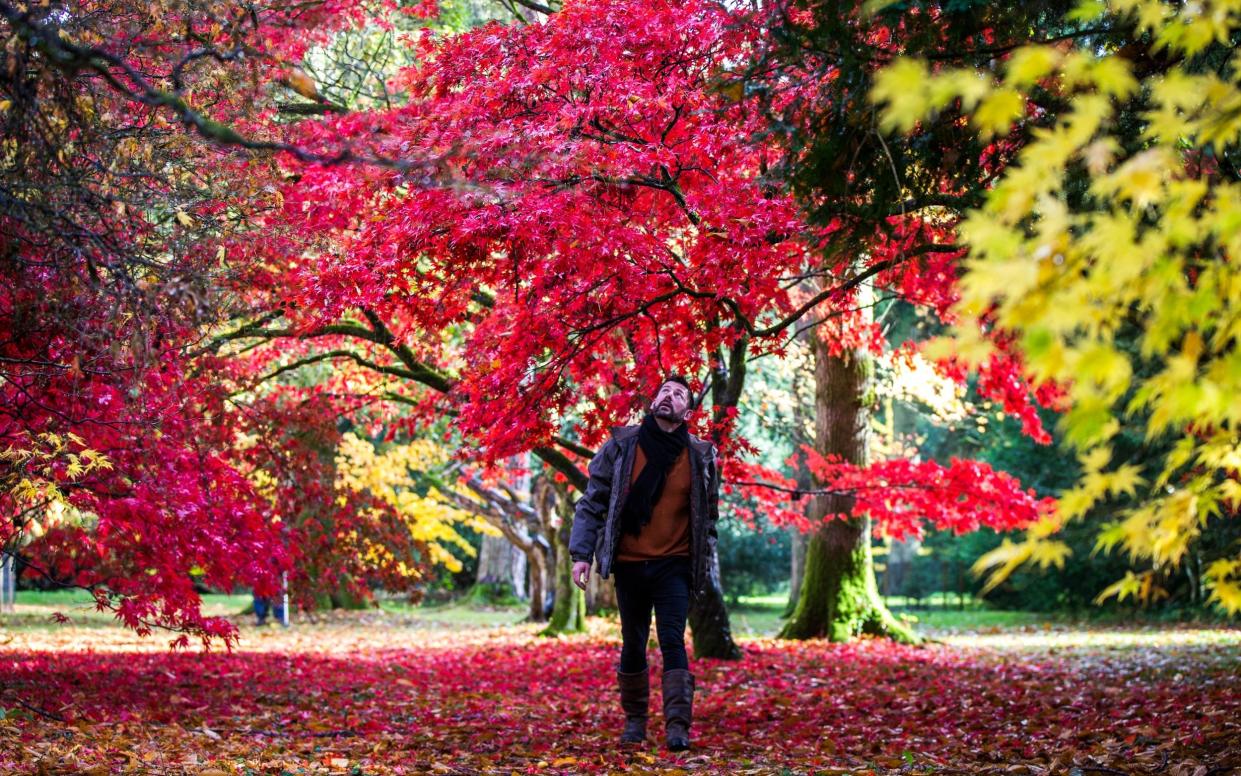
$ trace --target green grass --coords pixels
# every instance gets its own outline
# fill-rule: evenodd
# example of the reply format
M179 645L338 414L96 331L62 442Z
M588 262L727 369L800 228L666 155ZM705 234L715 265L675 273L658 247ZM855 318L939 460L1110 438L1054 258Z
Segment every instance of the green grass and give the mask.
M967 602L966 609L947 608L912 609L901 605L907 603L902 599L892 598L887 601L896 617L912 622L920 632L935 633L966 631L988 631L1040 626L1049 623L1063 622L1067 619L1061 615L986 609L976 602ZM762 596L740 596L736 605L729 607L730 618L734 633L747 638L776 635L785 620L780 616L787 604L787 593L780 593ZM955 604L955 595L950 602Z
M94 610L94 599L88 591L77 589L46 591L18 591L16 601L18 605L42 608L53 608L60 607L75 611ZM226 614L240 612L251 603L251 596L247 594L206 594L202 596L204 610L212 614Z
M909 620L919 632L935 637L959 634L994 634L1105 627L1168 624L1158 617L1138 617L1126 612L1093 612L1083 619L1062 614L991 610L970 601L964 609L948 608L911 609L899 606L903 601L888 599L896 617ZM400 599L380 599L379 609L385 614L416 627L456 629L474 627L486 628L516 624L524 620L528 612L528 605L489 605L463 600L434 604L412 605ZM89 593L79 590L18 591L16 615L0 615L0 627L11 629L34 629L56 627L51 615L58 612L70 618L74 623L91 627L108 627L116 622L111 612L96 612ZM787 601L787 593L761 596L742 596L729 610L733 634L740 638L769 637L777 633L785 621L781 616ZM203 613L213 616L238 616L251 604L250 594L244 593L235 595L209 594L203 596ZM615 619L615 612L606 612L605 616Z
M788 593L778 593L760 596L739 596L737 605L744 608L782 608L786 603L788 599Z
M517 606L477 606L458 602L430 605L412 605L402 601L380 600L380 609L387 613L432 625L439 624L452 627L472 625L479 626L494 626L514 624L523 619L528 612L528 605L524 604Z
M107 627L116 624L115 615L109 611L98 611L89 592L78 589L48 591L18 591L16 598L16 613L0 615L0 628L15 630L20 629L41 629L57 626L53 616L57 614L65 615L75 625L90 627ZM238 615L251 604L251 596L247 594L207 594L202 596L204 614L211 616L227 616Z
M953 610L917 610L893 609L894 615L903 620L912 622L917 629L928 631L949 631L972 630L976 631L1003 630L1037 626L1065 621L1064 616L1043 613L979 609Z

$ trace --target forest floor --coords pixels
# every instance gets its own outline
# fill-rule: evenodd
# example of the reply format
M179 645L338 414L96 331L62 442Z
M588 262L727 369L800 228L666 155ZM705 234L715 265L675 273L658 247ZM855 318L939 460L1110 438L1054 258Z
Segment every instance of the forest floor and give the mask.
M924 616L924 631L935 640L916 649L870 639L850 644L777 641L751 627L769 628L777 614L740 607L733 617L744 660L690 659L697 681L692 751L674 754L662 750L659 682L653 682L651 730L647 745L623 750L615 742L621 722L613 672L619 645L618 625L611 618L588 618L589 633L550 639L535 635L540 626L517 622L521 610L386 606L384 610L338 613L284 627L258 628L239 615L240 643L233 651L168 651L168 638L141 638L66 600L44 598L0 618L0 773L288 774L664 773L791 774L1164 774L1194 776L1241 773L1241 630L1218 625L1090 626L1006 613ZM248 600L219 597L206 604L218 613L237 612ZM53 610L70 616L69 625L50 622ZM652 675L660 670L659 651L651 645Z

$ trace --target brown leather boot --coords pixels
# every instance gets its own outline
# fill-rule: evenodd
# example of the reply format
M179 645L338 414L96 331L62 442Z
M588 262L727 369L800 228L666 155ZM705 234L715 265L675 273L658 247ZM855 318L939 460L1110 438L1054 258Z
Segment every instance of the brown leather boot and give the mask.
M662 685L667 747L672 751L682 751L690 748L689 731L692 721L692 705L694 690L694 677L688 669L671 669L663 672Z
M650 684L649 682L649 666L640 672L626 673L618 670L617 675L621 706L626 716L625 726L621 738L622 743L645 743L648 716Z

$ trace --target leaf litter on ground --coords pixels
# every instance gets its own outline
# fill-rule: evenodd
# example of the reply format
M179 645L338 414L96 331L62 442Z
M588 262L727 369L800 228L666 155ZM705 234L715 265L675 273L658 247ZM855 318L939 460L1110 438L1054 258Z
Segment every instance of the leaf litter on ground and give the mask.
M245 627L235 651L168 651L166 642L114 628L59 626L11 631L0 648L0 773L278 774L675 773L818 774L822 773L1155 774L1210 776L1241 770L1241 630L1221 628L1036 629L1010 633L953 633L926 647L908 647L877 639L844 644L745 638L743 661L691 659L697 682L692 751L674 754L661 749L660 652L651 648L652 686L650 733L646 746L626 749L616 743L622 721L614 683L620 636L611 620L589 618L589 633L557 639L537 637L538 625L434 628L403 618L373 612L337 615L287 629Z

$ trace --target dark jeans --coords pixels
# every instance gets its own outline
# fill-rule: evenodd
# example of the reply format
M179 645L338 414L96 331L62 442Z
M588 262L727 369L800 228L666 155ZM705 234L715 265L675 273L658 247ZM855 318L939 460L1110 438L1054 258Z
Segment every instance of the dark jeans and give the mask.
M274 615L274 619L278 622L283 623L284 617L283 597L269 598L254 596L253 601L257 624L261 625L265 624L269 611Z
M689 556L672 556L658 559L638 561L616 561L613 567L623 642L619 666L620 672L631 673L641 671L647 667L646 649L650 631L652 607L655 614L657 632L664 670L689 668L684 641L692 573Z

